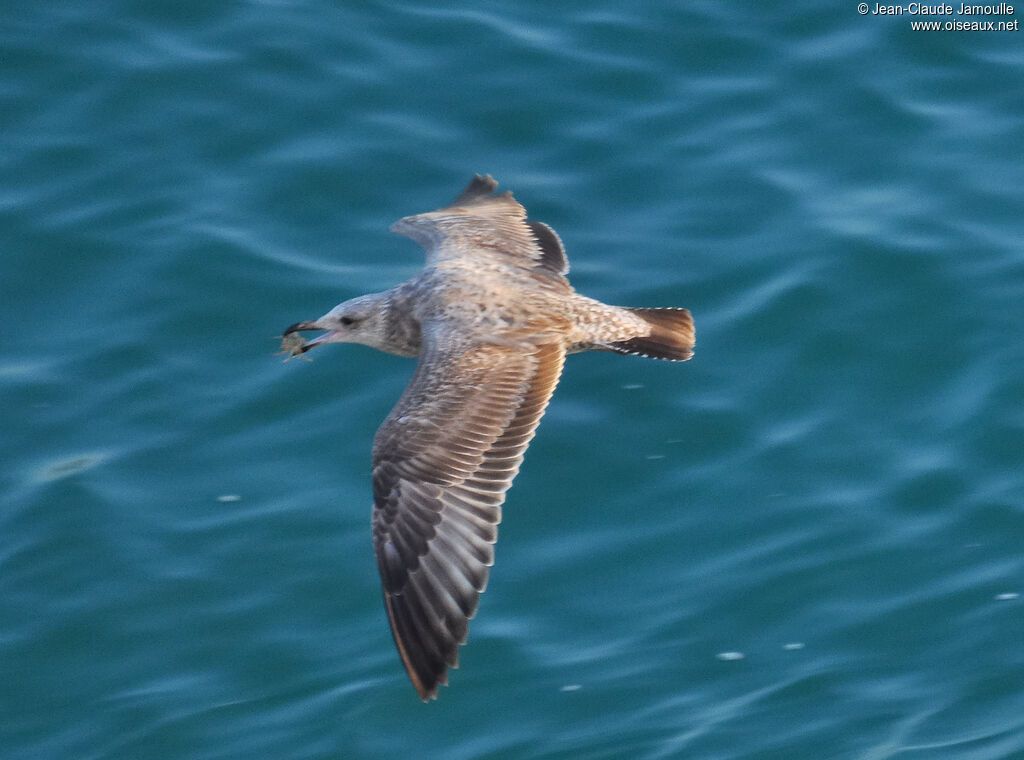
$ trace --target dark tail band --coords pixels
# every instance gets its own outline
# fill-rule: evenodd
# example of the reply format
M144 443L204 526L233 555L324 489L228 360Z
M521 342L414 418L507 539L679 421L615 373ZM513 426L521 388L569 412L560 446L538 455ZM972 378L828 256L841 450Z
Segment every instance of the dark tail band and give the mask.
M687 309L679 308L626 308L631 312L645 319L651 327L650 335L607 344L609 348L617 352L673 361L683 361L692 357L695 343L695 332L692 317Z

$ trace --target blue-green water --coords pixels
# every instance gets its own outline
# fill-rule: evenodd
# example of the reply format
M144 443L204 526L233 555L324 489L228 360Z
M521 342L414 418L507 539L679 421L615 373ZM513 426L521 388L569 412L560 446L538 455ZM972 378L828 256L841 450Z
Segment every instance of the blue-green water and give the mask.
M1024 96L1024 32L913 32L907 17L861 16L851 3L598 3L488 2L9 3L0 14L0 313L5 327L0 358L0 757L7 758L921 758L1024 758ZM424 706L407 683L387 630L369 537L371 437L411 374L412 362L353 346L318 349L315 363L280 363L274 335L348 297L395 284L422 265L420 250L386 231L391 220L448 202L475 171L491 173L566 240L577 290L616 304L689 306L699 328L697 357L681 366L601 354L574 356L507 502L493 577L450 687Z

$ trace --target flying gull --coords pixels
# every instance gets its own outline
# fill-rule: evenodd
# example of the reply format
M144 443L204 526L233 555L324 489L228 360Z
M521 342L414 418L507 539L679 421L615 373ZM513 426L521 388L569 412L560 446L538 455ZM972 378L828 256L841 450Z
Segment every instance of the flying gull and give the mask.
M355 342L419 361L407 388L376 434L373 449L373 540L391 632L410 680L424 702L436 697L450 667L457 667L459 646L464 644L493 560L502 503L559 379L565 354L597 349L675 361L690 359L696 335L687 309L615 307L575 293L566 277L569 267L561 239L548 225L526 219L526 211L509 192L495 195L496 180L478 174L447 208L400 219L391 229L418 242L426 250L426 266L418 275L392 289L347 300L316 320L295 323L285 331L283 347L291 357L330 342ZM307 342L296 333L315 330L327 332Z

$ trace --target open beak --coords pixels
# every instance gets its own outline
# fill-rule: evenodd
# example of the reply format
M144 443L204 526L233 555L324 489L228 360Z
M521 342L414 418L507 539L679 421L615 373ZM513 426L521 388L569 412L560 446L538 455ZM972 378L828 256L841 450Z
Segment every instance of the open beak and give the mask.
M323 334L307 342L296 334L302 331L321 330L327 330L315 320L296 323L287 328L282 335L284 341L283 346L292 356L303 354L318 345L328 341L331 334L329 330ZM289 336L295 335L294 339L289 340Z

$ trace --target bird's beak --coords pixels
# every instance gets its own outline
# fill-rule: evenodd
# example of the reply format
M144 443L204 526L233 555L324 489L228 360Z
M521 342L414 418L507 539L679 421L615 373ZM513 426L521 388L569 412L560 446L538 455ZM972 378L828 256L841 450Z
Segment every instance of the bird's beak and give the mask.
M328 342L332 333L317 320L295 323L286 329L283 334L284 339L288 336L302 331L319 330L327 330L329 331L311 340L296 344L291 349L293 355L302 354L314 347L322 343Z

